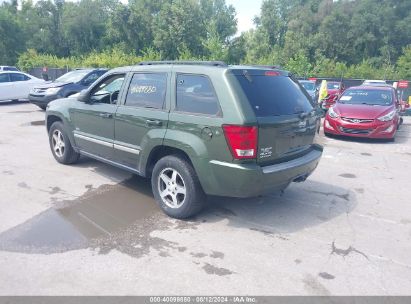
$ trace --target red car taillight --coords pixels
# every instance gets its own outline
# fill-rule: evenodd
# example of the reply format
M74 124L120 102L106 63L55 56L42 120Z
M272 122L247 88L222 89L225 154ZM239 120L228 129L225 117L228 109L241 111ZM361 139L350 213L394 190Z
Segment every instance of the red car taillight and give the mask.
M256 157L257 151L258 128L255 126L247 126L227 125L223 125L224 133L232 154L235 159L251 159Z

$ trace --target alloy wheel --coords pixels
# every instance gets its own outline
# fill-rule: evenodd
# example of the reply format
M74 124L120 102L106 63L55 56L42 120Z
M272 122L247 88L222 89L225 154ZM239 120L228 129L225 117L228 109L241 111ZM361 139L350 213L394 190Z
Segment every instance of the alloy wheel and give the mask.
M65 144L63 135L61 131L57 129L53 131L52 138L52 144L54 152L59 158L63 157L65 149Z
M158 179L158 190L161 198L164 203L169 207L174 209L181 207L184 203L186 196L186 187L184 181L182 177L175 169L169 168L165 168L160 172Z

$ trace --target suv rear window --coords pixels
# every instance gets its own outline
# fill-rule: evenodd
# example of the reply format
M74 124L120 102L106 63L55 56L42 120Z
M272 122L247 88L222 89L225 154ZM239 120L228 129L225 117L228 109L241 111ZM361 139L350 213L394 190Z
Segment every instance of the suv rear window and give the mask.
M250 103L257 117L291 115L311 111L313 108L308 98L302 90L299 84L288 76L277 75L272 71L250 71L250 74L245 69L243 72L237 71L234 74ZM266 77L265 72L269 73Z

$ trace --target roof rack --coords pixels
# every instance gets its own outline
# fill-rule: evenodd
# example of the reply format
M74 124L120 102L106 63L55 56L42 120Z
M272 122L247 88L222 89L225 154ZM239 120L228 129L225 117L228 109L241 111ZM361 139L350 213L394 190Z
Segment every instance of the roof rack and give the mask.
M140 65L166 65L170 64L189 65L200 65L211 66L222 67L226 67L228 66L225 62L221 61L181 61L175 60L177 61L144 61L137 64Z

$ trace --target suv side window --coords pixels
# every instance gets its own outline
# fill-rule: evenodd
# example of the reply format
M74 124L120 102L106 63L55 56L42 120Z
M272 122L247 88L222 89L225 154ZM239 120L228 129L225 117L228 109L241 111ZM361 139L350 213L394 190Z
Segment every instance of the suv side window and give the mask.
M203 75L183 74L179 74L177 77L176 110L182 112L210 115L216 115L220 114L220 109L218 100L211 82L209 78Z
M125 105L135 107L142 107L158 109L162 109L164 105L166 93L167 83L167 73L135 73L132 78L127 94Z
M17 73L11 73L10 76L12 82L22 81L26 81L30 79L29 77L23 74Z
M125 77L125 74L114 74L116 75L111 75L104 79L95 87L93 89L90 96L92 103L99 103L116 104L118 99L119 93Z

